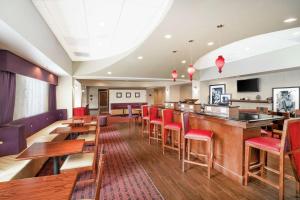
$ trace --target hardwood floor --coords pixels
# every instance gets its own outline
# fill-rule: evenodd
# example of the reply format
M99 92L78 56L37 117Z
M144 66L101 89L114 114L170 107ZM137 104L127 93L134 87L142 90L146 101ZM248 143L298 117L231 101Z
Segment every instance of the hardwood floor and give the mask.
M137 160L144 168L153 181L156 186L166 200L185 199L209 200L216 199L232 199L271 200L278 199L278 190L275 189L255 179L250 179L248 186L243 186L231 180L222 174L215 170L212 170L212 176L210 180L207 177L207 172L206 168L193 165L187 165L187 170L184 174L181 170L181 163L178 159L177 152L167 151L165 155L162 154L162 150L160 145L154 143L149 146L146 134L143 138L140 131L140 126L133 126L129 131L127 123L118 125L123 138L126 140L132 153ZM300 198L296 198L295 182L286 179L285 195L285 199L300 199ZM271 165L277 164L270 156L268 163ZM276 176L269 173L266 175L275 181ZM287 165L287 171L291 172L290 167Z

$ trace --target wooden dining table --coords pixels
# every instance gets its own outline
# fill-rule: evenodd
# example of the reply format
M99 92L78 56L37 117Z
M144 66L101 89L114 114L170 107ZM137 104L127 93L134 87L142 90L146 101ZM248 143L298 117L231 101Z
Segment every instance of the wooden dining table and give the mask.
M3 200L49 200L58 199L60 200L71 199L73 190L76 182L77 176L77 172L70 172L57 175L45 176L13 180L5 182L0 182L0 199Z
M60 156L63 156L72 154L81 153L83 150L85 140L66 140L62 141L50 142L45 142L35 143L33 144L22 152L16 159L18 160L22 160L35 159L49 157L53 158L53 173L55 174L59 174L59 162Z
M77 119L69 119L63 122L61 123L65 125L78 126L83 126L85 122L85 120Z

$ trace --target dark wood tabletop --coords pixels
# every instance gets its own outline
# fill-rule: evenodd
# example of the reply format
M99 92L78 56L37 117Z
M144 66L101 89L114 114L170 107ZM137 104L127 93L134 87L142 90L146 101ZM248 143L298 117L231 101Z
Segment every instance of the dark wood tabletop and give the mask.
M46 200L61 199L59 200L71 199L72 194L76 181L77 177L77 173L69 172L70 173L65 173L57 175L37 177L32 178L18 179L6 182L0 182L0 199L3 200Z
M54 157L72 154L79 153L83 151L84 144L84 140L63 140L65 141L49 142L35 143L33 144L22 152L16 159L23 160L30 159L34 159L44 157Z
M52 134L63 134L80 133L87 133L85 132L93 131L94 129L94 128L87 126L71 126L69 127L58 127L51 132L49 133Z

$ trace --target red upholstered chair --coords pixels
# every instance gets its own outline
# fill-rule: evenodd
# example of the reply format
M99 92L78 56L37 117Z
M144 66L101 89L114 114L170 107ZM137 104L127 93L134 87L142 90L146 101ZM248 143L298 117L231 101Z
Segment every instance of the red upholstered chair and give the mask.
M171 149L177 151L178 151L178 157L180 161L181 151L181 127L182 127L180 122L174 122L174 110L172 109L164 109L162 112L162 116L163 126L162 130L163 134L162 138L163 140L163 155L165 151L165 148ZM175 146L175 141L177 135L177 146ZM169 141L167 140L170 139Z
M159 116L159 112L158 107L154 106L151 106L149 109L149 123L150 121L149 128L149 144L151 144L151 140L153 139L157 141L158 143L159 139L161 141L162 136L161 132L162 126L162 120Z
M142 126L142 135L145 131L146 133L148 132L149 120L149 106L147 105L143 105L141 106L141 110Z
M73 108L73 116L82 116L86 115L87 111L86 112L86 107L76 107L78 108Z
M274 138L268 137L258 137L249 139L245 141L245 170L244 181L246 186L248 183L249 176L256 178L278 189L279 191L279 198L280 200L284 199L284 178L294 179L293 177L284 173L285 156L289 155L294 171L295 180L297 181L297 192L299 195L300 166L300 118L294 119L288 119L284 121L284 125L283 132L281 139ZM267 153L270 153L279 156L279 171L266 166L265 165L265 157ZM252 148L260 150L260 161L259 165L253 166L250 171L251 151ZM272 182L264 178L265 170L270 170L271 172L279 174L279 182L277 183ZM254 170L259 167L255 172Z
M197 129L191 129L189 123L189 113L187 112L183 112L185 113L181 113L182 127L182 131L184 135L183 138L183 150L182 169L183 173L185 170L185 163L194 164L207 167L208 169L208 178L210 178L211 174L211 170L213 162L213 133L211 130ZM190 160L191 146L191 142L192 140L197 141L207 142L207 154L197 154L198 156L202 156L206 158L207 162L208 163L203 163L192 161ZM187 153L187 159L185 158L186 148L186 141L187 143L187 148L188 146Z

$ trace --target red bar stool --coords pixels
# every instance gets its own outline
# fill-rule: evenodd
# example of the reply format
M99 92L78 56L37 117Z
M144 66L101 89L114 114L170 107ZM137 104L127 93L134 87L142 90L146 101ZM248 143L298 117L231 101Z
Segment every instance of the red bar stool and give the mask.
M149 119L150 123L149 128L149 144L151 144L151 139L153 139L157 141L157 142L162 140L161 134L162 120L159 116L158 111L158 107L154 106L151 106L149 110Z
M182 169L183 173L185 170L185 163L188 163L206 167L208 168L208 177L210 180L211 174L211 170L213 162L213 133L211 130L195 129L191 129L189 123L189 112L185 112L181 114L181 118L183 127L183 135L184 133L183 142L183 150ZM190 160L191 146L191 142L192 140L197 141L202 141L207 142L208 145L207 154L198 154L196 155L206 157L207 163L203 163L192 161ZM187 158L188 159L185 158L186 146L186 141L188 145Z
M256 178L263 182L268 184L278 189L279 191L279 198L280 200L284 199L284 178L292 179L297 181L297 192L299 195L300 165L300 118L295 119L291 119L285 120L284 125L282 137L281 139L274 138L268 137L258 137L249 139L245 141L245 169L244 182L246 186L248 183L249 176ZM279 171L266 166L265 165L265 156L269 153L279 156ZM260 150L260 164L250 168L251 154L251 150L252 148ZM284 174L285 156L289 155L294 171L295 180L292 176ZM274 173L279 174L279 182L275 183L263 177L266 169ZM259 170L254 171L253 169L259 168Z
M148 105L143 105L141 106L141 110L142 126L142 134L145 133L149 132L148 131L149 121L149 109Z
M165 109L162 111L163 127L163 138L162 136L163 142L163 155L166 148L178 151L178 157L180 161L181 152L180 154L181 148L181 123L175 122L174 121L174 113L173 109ZM177 148L175 145L175 137L177 133ZM166 139L171 138L170 144L167 144L168 140Z

